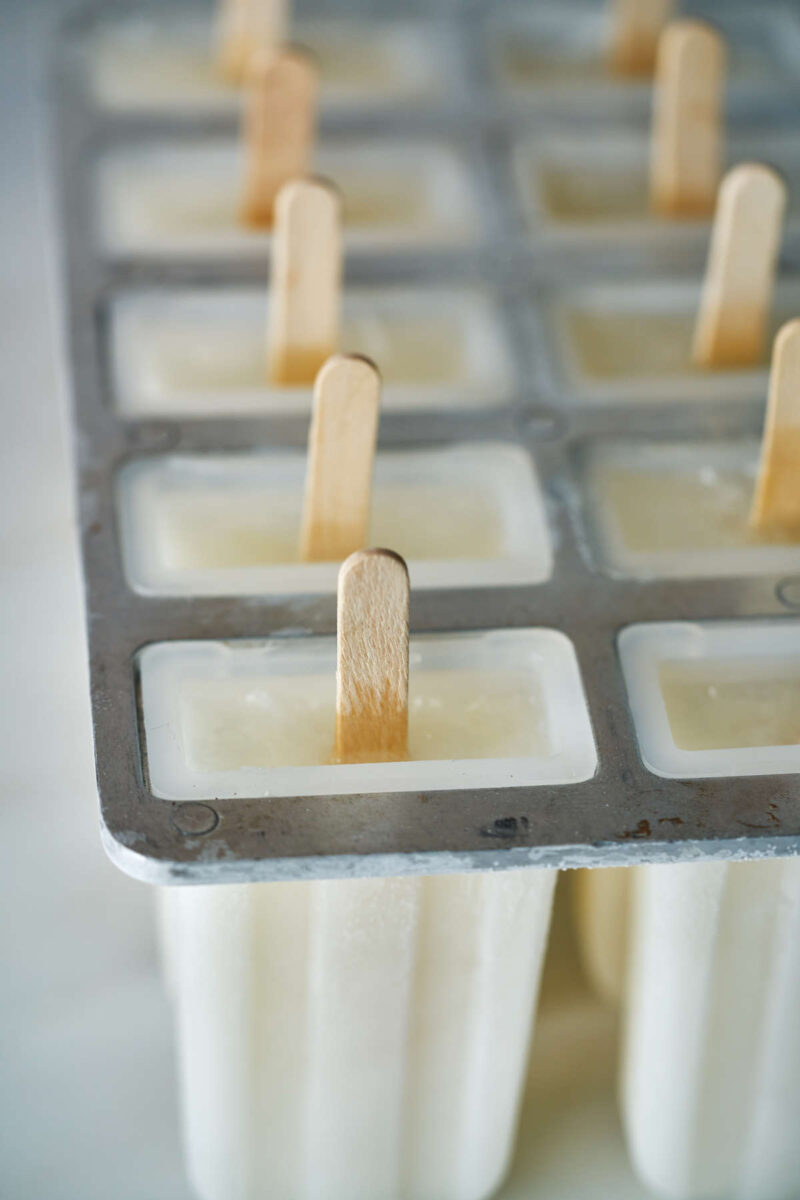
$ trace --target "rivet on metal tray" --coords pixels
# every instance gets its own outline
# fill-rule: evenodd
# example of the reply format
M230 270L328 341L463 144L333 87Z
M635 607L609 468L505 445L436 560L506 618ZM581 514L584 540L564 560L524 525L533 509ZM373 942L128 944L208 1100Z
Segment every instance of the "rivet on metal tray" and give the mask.
M216 828L219 822L219 814L209 805L191 802L173 806L172 823L179 832L187 836L194 836L208 834Z
M789 577L779 582L776 588L776 595L779 602L789 609L800 609L800 577Z

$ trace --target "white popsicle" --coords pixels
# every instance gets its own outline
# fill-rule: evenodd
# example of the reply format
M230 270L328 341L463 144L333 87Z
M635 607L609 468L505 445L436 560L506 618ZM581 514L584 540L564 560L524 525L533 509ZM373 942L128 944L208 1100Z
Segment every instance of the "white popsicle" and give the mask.
M548 925L555 872L532 870L460 876L170 889L166 901L182 950L175 991L186 1148L192 1181L201 1200L258 1200L269 1195L301 1200L431 1200L473 1200L490 1195L506 1169L511 1148Z
M793 1200L800 1192L800 1142L797 1136L800 1080L800 858L729 863L685 864L636 868L625 1026L622 1101L624 1127L635 1167L649 1187L677 1200ZM796 623L751 622L636 626L623 632L619 647L637 733L645 762L659 774L689 778L796 772L800 763L800 662Z
M728 1200L793 1200L800 1192L800 1141L796 1135L800 1101L800 859L736 863L687 864L637 868L636 893L623 1078L623 1114L629 1147L637 1172L658 1194L685 1200L700 1196Z
M206 887L167 894L168 946L178 951L166 966L176 1003L186 1148L192 1182L201 1200L377 1200L483 1200L498 1186L510 1159L556 872L527 870L457 876ZM399 633L383 656L393 687L379 688L382 643L389 629L407 622L407 574L398 556L372 551L349 557L340 574L336 757L358 764L370 745L382 755L390 716L395 757L449 758L452 780L460 777L459 757L496 751L552 761L578 724L589 734L580 696L557 704L528 678L527 705L516 679L516 720L493 699L491 719L478 721L484 745L476 748L474 696L487 694L466 672L442 672L453 702L433 704L406 742L406 647ZM283 746L275 693L266 715L254 681L219 678L203 703L195 660L195 699L185 678L175 697L183 712L167 722L191 773L225 767L234 777L257 764L324 761L333 751L333 721L307 680L290 671L296 702L316 720L290 719L292 745ZM163 690L145 666L144 705L151 781L159 771L153 735L154 703ZM375 562L386 596L374 612L363 582ZM242 719L238 701L260 710L262 720ZM358 766L328 766L333 791L342 772ZM367 768L380 772L414 764L394 761ZM564 663L550 685L564 689ZM487 647L487 658L498 670L502 660ZM527 670L543 671L539 654ZM208 725L208 701L219 705Z

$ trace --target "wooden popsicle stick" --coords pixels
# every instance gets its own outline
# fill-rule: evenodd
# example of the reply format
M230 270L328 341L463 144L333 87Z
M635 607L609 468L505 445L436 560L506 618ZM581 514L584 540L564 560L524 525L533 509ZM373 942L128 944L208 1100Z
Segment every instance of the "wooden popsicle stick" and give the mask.
M358 356L336 355L328 360L318 374L315 385L313 414L310 427L300 557L306 561L341 561L366 544L369 527L372 473L378 422L381 380L378 370L369 359Z
M274 52L287 40L289 23L288 0L220 0L218 22L219 69L224 78L235 84L241 84L245 81L251 58L260 51Z
M244 177L240 211L240 220L248 226L262 228L272 225L276 196L285 183L306 174L310 166L316 129L317 71L310 58L294 49L276 53L264 51L256 54L251 60L248 73L243 132Z
M612 70L621 75L638 76L651 75L655 64L658 40L662 29L670 18L674 5L674 0L610 0L611 34L610 58Z
M338 348L342 259L341 238L341 204L338 192L330 184L315 180L297 180L282 187L276 202L267 340L267 372L269 380L276 385L311 384L324 363Z
M729 171L720 185L704 282L694 336L693 361L699 367L737 367L755 364L762 360L767 320L770 308L786 198L785 184L773 170L758 164L742 164Z
M800 541L800 320L792 320L782 327L776 337L773 348L769 393L760 465L750 520L750 525L763 534L784 534Z
M408 758L408 634L409 584L407 568L402 558L390 550L372 549L355 552L342 564L338 580L336 726L334 760L341 763L401 761Z
M726 52L723 38L709 26L699 21L686 20L673 22L664 29L658 44L651 143L650 183L651 205L656 212L669 217L702 216L713 212L719 181L722 146L722 109Z

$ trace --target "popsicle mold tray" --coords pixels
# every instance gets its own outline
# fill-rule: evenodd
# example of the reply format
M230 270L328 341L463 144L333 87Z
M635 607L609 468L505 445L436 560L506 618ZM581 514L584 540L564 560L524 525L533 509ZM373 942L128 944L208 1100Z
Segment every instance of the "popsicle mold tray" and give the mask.
M550 317L535 320L539 279L521 229L507 233L514 173L497 169L509 133L480 52L489 27L463 6L437 22L454 76L482 105L482 118L431 101L425 119L399 102L385 108L379 158L397 150L438 172L437 144L449 164L437 183L460 197L457 245L444 225L412 240L389 228L381 239L349 241L344 320L352 345L384 362L386 385L375 481L374 533L408 557L411 574L411 762L367 767L326 766L333 705L334 568L293 562L310 395L267 390L258 363L269 247L225 246L205 255L201 238L173 255L131 241L117 254L96 197L104 165L170 138L185 151L220 131L215 114L132 113L87 91L86 57L97 44L97 20L78 22L60 55L55 126L96 759L105 845L122 869L151 882L201 882L443 872L535 865L561 867L800 852L800 751L773 733L748 755L720 717L719 748L684 737L666 711L665 688L691 705L725 659L722 685L735 707L774 667L780 695L800 707L800 546L753 546L742 531L763 417L765 374L752 371L723 402L676 371L672 385L578 388L566 367L546 373L540 363L560 353ZM340 137L364 153L357 100L350 94L347 121L321 140L333 160ZM402 367L410 345L428 362Z

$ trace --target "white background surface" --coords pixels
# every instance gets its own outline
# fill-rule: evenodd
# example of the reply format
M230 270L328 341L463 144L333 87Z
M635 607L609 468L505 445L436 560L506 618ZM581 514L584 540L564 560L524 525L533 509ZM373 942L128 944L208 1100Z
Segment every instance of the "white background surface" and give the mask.
M50 233L42 128L43 64L38 30L49 7L45 0L0 1L0 143L4 168L0 200L0 403L2 414L0 485L0 670L2 677L0 852L0 1017L3 1045L0 1061L0 1192L5 1200L190 1200L180 1161L168 1010L157 975L150 894L111 866L100 848L91 754L82 619L72 520L54 247ZM554 939L517 1162L502 1200L643 1200L625 1162L614 1103L614 1022L582 991L561 910L562 931Z

